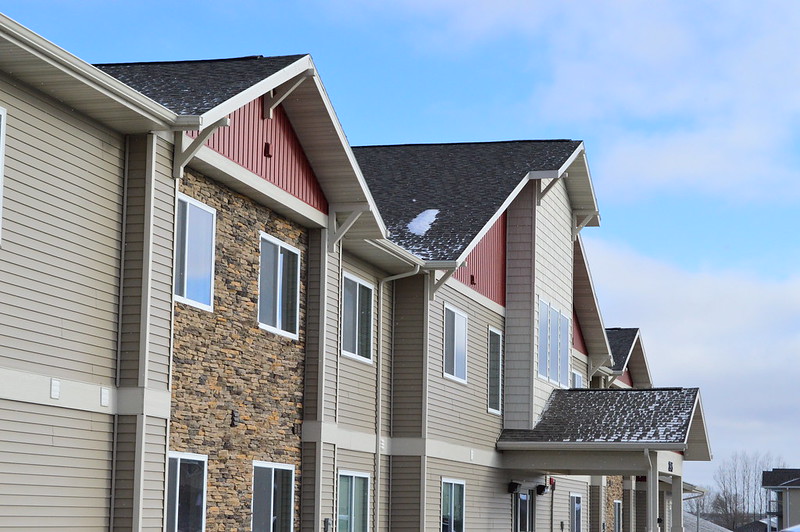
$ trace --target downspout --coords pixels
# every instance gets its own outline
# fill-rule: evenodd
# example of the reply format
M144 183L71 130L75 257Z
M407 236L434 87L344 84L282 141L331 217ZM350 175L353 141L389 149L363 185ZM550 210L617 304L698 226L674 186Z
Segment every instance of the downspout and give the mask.
M120 385L121 349L122 339L122 304L124 288L124 273L126 238L127 203L128 189L129 159L129 136L125 135L124 144L123 179L121 225L119 281L118 300L118 311L116 343L115 389L118 390ZM112 438L111 477L110 488L109 529L113 529L114 525L116 500L115 491L116 485L118 426L118 414L114 412L113 419Z
M382 398L383 388L382 384L383 330L383 294L386 283L415 275L420 271L420 266L416 265L413 270L380 279L378 286L378 311L377 315L378 321L376 364L376 442L375 465L375 488L374 501L373 530L380 531L380 501L381 479L381 461L383 453L383 449L381 433L383 420L382 411Z

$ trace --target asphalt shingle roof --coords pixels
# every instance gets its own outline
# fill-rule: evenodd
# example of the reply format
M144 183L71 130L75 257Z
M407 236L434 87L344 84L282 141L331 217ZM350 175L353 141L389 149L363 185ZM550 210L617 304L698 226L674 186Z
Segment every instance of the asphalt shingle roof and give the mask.
M558 170L581 144L578 140L546 140L443 144L426 144L354 147L354 153L378 207L390 232L390 240L425 260L456 260L514 190L529 171ZM428 230L415 232L408 226L419 214L430 210L438 211Z
M270 57L254 56L226 59L187 61L102 64L93 65L114 77L141 93L180 115L200 115L210 110L241 92L293 63L306 55L295 55Z
M698 388L655 388L651 389L561 389L553 391L538 423L532 430L504 429L499 439L500 442L570 442L660 443L665 444L686 443L694 407L698 393Z
M789 487L800 486L800 469L775 468L770 471L762 471L762 486L776 487L781 486L785 486Z
M613 371L621 371L625 369L629 354L637 334L639 328L606 328L606 333L612 353L613 361Z

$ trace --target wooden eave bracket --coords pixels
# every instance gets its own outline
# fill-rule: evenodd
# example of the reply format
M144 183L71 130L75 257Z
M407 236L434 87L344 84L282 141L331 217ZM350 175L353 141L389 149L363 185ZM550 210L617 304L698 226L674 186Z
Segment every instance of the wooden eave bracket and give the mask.
M175 131L175 153L173 159L173 176L175 179L182 177L185 166L219 127L229 126L231 120L227 117L223 117L209 126L201 130L196 138L186 147L184 147L185 139L183 131Z
M547 184L543 190L541 190L537 198L537 206L541 205L541 201L545 196L555 185L559 180L568 177L568 172L564 172L564 173L557 177L552 178L548 184Z
M453 275L457 270L466 264L465 262L454 267L446 269L444 274L437 282L436 277L436 271L439 269L430 269L431 274L429 278L429 300L433 301L436 293Z
M328 251L333 252L337 243L339 243L345 235L357 221L364 212L369 212L370 208L368 204L355 204L353 205L340 205L332 208L329 217L329 223L330 227L328 233ZM348 216L342 224L337 226L336 218L339 212L349 212Z
M269 119L273 118L274 109L279 105L298 87L308 78L314 76L314 69L307 69L305 71L265 94L263 98L263 116L268 117Z

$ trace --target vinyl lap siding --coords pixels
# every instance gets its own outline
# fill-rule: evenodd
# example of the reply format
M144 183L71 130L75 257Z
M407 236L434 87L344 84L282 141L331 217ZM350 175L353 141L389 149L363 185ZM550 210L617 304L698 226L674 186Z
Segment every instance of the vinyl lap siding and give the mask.
M559 530L562 521L566 530L570 530L570 495L574 493L582 495L582 530L589 531L589 486L585 481L572 477L556 477L556 488L547 495L536 497L536 509L535 524L537 530ZM551 505L553 518L551 523Z
M116 447L115 451L116 455L114 487L114 512L113 531L132 531L133 523L133 505L135 474L136 446L136 416L130 415L128 416L118 416L117 423Z
M420 528L420 521L421 503L420 499L421 485L421 458L413 456L392 456L390 460L391 481L390 508L390 526L386 528L398 532L418 532Z
M110 494L112 416L60 408L0 400L0 530L63 531L106 531L108 526Z
M167 420L148 416L145 421L144 463L143 474L142 517L142 530L159 531L163 529L163 524L167 451Z
M502 427L502 417L488 412L488 326L503 331L503 317L476 303L445 284L437 293L435 301L431 302L429 320L429 388L428 395L429 435L436 438L454 440L460 444L493 448ZM467 383L458 382L444 376L444 307L445 303L467 314Z
M0 77L0 106L7 109L2 243L0 249L0 355L3 366L91 382L110 384L115 374L115 360L122 196L122 138L19 85Z
M392 370L391 433L393 437L419 437L422 433L422 415L424 356L425 347L423 341L425 303L424 276L423 275L400 279L393 282L395 308Z
M438 459L429 459L427 471L426 524L425 530L431 532L441 530L441 486L443 478L465 481L465 516L464 529L472 531L497 530L511 530L512 523L511 496L508 492L509 477L506 472L486 467Z
M326 251L324 247L324 234L320 229L309 230L309 241L307 301L306 326L307 330L306 339L305 383L303 411L305 420L321 420L319 414L321 410L318 405L319 382L320 330L320 311L323 298L321 277L323 265L322 256Z
M339 339L338 335L339 327L340 299L339 295L340 289L340 282L341 254L337 245L336 251L328 253L329 266L326 273L327 291L325 319L327 320L326 327L325 350L325 371L323 415L327 421L338 421L338 396L339 390L338 386L339 358Z

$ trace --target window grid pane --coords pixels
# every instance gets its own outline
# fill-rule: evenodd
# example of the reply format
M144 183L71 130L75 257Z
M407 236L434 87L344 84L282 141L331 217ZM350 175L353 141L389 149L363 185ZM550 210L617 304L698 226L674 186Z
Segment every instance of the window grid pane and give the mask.
M178 468L178 505L177 532L202 532L203 526L204 502L204 489L205 463L201 461L182 458Z
M357 354L365 358L371 358L371 341L372 319L372 289L363 285L358 285L358 291L359 295L358 300L358 352Z
M456 313L455 318L455 371L454 375L458 378L466 380L467 346L466 347L467 335L467 318Z
M213 264L213 243L214 215L207 211L195 205L187 204L186 229L185 284L186 288L184 297L205 305L211 305L211 296Z
M292 527L293 507L293 494L294 492L293 471L289 469L281 469L279 468L274 470L274 493L272 517L273 526L271 532L291 532Z
M339 476L339 498L338 521L337 531L341 532L352 532L351 523L352 501L352 483L353 477L344 475Z
M502 342L501 335L491 330L489 333L489 409L496 411L500 411L501 407L501 381L502 377L501 346Z
M569 369L570 347L569 343L570 333L570 321L565 315L560 315L559 340L559 383L565 387L569 385Z
M550 308L549 327L549 337L548 350L549 368L548 377L553 381L558 381L558 356L559 320L560 315L558 311L552 307Z
M356 354L358 313L357 310L358 286L356 282L350 279L344 278L344 296L342 325L343 329L343 348L346 352Z
M187 205L186 201L178 200L178 206L176 236L176 261L175 284L175 294L184 298L186 293L185 282L186 284L186 227Z
M285 248L281 250L282 273L281 271L282 282L280 294L281 299L280 328L293 334L297 333L298 299L299 269L298 256L293 252Z
M444 365L445 373L449 375L455 375L455 313L448 309L445 309L445 358Z
M538 362L538 369L539 375L546 378L548 375L548 339L549 329L548 325L549 315L549 305L543 301L540 300L539 309L539 319Z
M278 248L275 244L262 238L261 245L260 282L259 293L259 321L264 324L274 327L278 327L278 313L277 309L278 287L278 263L279 259Z
M252 519L252 528L253 532L271 532L270 525L272 520L273 510L273 469L266 467L254 467L254 474L253 497L252 510L253 514Z

